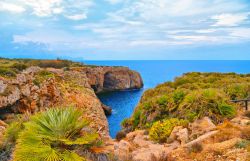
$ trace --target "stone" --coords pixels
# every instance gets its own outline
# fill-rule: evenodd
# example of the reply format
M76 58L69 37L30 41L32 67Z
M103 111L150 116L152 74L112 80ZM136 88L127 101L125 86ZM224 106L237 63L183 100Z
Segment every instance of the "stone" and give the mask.
M150 144L154 144L153 143L152 141L145 140L144 137L143 137L139 135L135 136L135 137L133 141L134 144L141 147L146 147L150 145Z
M112 108L106 105L102 104L102 107L105 113L105 115L111 115L112 113Z
M0 93L3 93L5 90L7 86L3 81L4 80L0 80Z
M177 136L178 138L177 133L182 129L184 128L181 126L175 126L170 135L168 139L170 142L178 139L177 138Z
M130 159L130 155L129 155L131 148L132 147L130 143L124 140L119 141L121 142L115 144L114 147L114 152L115 156L116 156L121 160L128 160Z
M126 135L126 139L130 141L133 141L136 136L141 136L142 138L143 134L144 136L145 130L138 130L131 132Z
M132 160L135 161L143 161L162 160L166 160L167 156L167 154L171 151L167 148L163 146L165 145L155 144L150 144L148 147L140 148L132 152Z
M250 121L250 119L246 117L238 116L240 117L237 117L231 120L231 122L236 123L234 124L238 124L244 126L248 125Z
M216 152L221 153L227 149L229 149L233 147L239 142L243 139L237 138L232 138L234 139L230 139L222 142L211 144L205 145L204 150L208 151L212 151Z
M181 143L181 145L183 145L187 143L188 141L188 132L187 128L185 128L180 130L179 130L176 135L177 135L177 141L178 139Z
M5 127L7 127L7 125L4 121L0 120L0 126Z
M217 129L216 131L212 131L205 134L192 141L187 143L188 144L183 145L183 147L190 147L195 144L199 144L203 142L205 140L210 138L215 135L219 132Z
M196 137L204 134L210 131L212 131L216 129L216 127L213 123L210 118L206 117L203 118L199 120L196 120L196 121L190 124L189 125L189 129L191 129L191 136L189 137L193 138L197 138Z

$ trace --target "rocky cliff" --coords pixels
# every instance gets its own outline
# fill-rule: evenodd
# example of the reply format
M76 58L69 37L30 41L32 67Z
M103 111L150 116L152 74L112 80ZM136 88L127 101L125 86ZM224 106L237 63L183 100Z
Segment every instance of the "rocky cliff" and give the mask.
M143 87L143 82L141 77L139 73L135 71L133 71L126 67L86 67L79 70L84 73L85 73L89 81L89 83L96 93L104 92L108 91L123 90L140 89L139 88Z
M93 120L91 126L97 130L102 137L109 137L108 123L103 109L108 110L106 106L102 104L96 96L94 92L101 92L117 90L136 89L141 88L143 85L141 77L138 73L123 67L88 67L85 66L81 67L74 67L67 69L44 68L36 67L30 67L23 71L18 73L15 77L8 78L4 77L0 77L0 119L9 121L16 118L16 114L31 113L43 110L47 108L58 106L74 106L85 109L86 116L91 120Z

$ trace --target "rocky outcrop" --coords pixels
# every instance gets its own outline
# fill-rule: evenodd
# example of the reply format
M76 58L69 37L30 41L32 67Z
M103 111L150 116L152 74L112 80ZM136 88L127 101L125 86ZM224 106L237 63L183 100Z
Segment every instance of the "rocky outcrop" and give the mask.
M139 73L130 69L126 67L110 67L104 66L106 67L85 67L80 69L81 72L86 74L87 77L91 86L95 91L97 93L109 91L124 90L139 89L143 87L143 82L141 77Z
M239 116L237 120L235 118L229 122L225 122L221 125L217 125L213 124L210 118L206 117L196 120L192 123L189 123L189 127L176 126L172 131L167 142L161 144L151 141L148 135L148 132L144 130L137 130L129 133L121 140L116 142L114 146L114 155L122 161L128 160L135 161L153 161L171 160L169 161L196 160L200 161L207 160L218 160L222 161L227 160L245 160L250 156L250 152L246 150L246 146L250 147L248 141L245 140L250 138L250 129L249 125L240 123L243 121L246 122L250 118L239 119L243 117Z
M87 67L72 68L68 70L49 68L46 69L37 67L30 67L17 75L16 78L9 79L0 77L0 119L7 120L5 119L10 119L14 116L13 114L27 113L32 113L52 107L59 106L74 106L85 109L85 115L91 122L90 126L98 131L100 135L109 138L109 130L107 120L105 114L111 114L112 109L100 102L95 93L100 92L119 90L134 89L141 88L143 85L140 75L136 72L124 67Z

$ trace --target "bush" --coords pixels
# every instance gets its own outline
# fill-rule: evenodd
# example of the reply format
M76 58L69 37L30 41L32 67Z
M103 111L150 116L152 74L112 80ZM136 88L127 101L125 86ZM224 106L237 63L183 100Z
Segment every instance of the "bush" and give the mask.
M221 105L220 103L218 107L221 115L229 117L232 117L236 115L236 111L235 107L234 107L231 105L225 104L227 103L222 103Z
M142 111L138 110L134 113L133 118L133 128L135 128L139 125L140 121L141 112Z
M184 99L179 107L178 112L180 118L183 118L188 119L193 122L192 115L196 118L201 118L205 116L212 118L214 122L220 122L224 117L229 118L230 118L236 114L236 110L234 106L231 105L227 96L223 91L216 89L203 89L199 90L196 90L189 93Z
M10 67L16 69L19 71L22 71L26 69L28 66L22 63L15 63Z
M52 161L62 161L60 160L69 161L80 161L85 159L77 154L74 150L76 148L86 148L94 144L98 138L98 134L93 132L83 132L81 131L83 128L88 126L88 121L82 118L82 111L78 110L74 108L56 108L52 109L47 110L49 111L39 113L33 116L29 122L25 123L25 128L20 133L17 140L17 144L13 156L15 161Z
M159 142L161 143L166 142L172 131L175 126L187 126L188 122L189 121L184 120L180 120L176 118L170 118L172 119L167 119L162 121L158 121L154 123L149 132L150 139L152 139L154 141Z
M248 92L249 87L245 84L232 84L234 85L229 85L225 90L230 97L230 99L234 100L238 99L242 99L247 97L248 95L249 90Z
M16 121L16 122L11 123L9 127L6 130L4 138L5 142L8 143L14 144L18 138L19 133L24 129L24 125L23 122Z
M15 71L14 71L10 69L4 68L0 68L0 76L7 77L15 77L16 75Z

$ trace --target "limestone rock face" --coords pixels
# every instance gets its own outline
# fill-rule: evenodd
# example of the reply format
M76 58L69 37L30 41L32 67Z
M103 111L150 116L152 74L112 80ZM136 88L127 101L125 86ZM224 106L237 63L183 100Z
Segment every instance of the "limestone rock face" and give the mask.
M97 97L95 93L108 91L132 89L137 89L143 86L142 80L140 74L125 67L89 67L89 66L77 68L72 68L66 72L62 69L46 68L46 69L37 67L30 67L20 73L14 78L9 79L0 77L0 119L7 120L5 119L10 119L16 114L30 112L28 113L33 113L52 107L72 105L85 110L85 116L91 121L90 126L98 131L100 135L106 138L109 138L109 132L108 123L105 114L111 114L112 109L107 106L103 105Z
M46 69L42 69L38 67L31 67L16 76L16 78L10 79L0 78L0 119L6 120L12 118L14 114L23 113L27 112L32 113L52 107L63 106L75 105L81 108L87 109L86 114L90 120L93 120L92 127L99 131L102 136L109 136L108 125L101 103L88 83L88 79L85 74L79 72L69 71L68 72L61 70ZM47 77L43 75L39 75L41 71L46 71L54 74L54 77ZM38 84L35 80L41 77L42 77Z
M82 68L80 71L86 74L87 77L91 86L95 91L96 93L108 91L124 90L135 89L139 89L143 87L143 82L141 77L139 73L128 68L124 67L109 67L105 66L107 67L90 67Z

